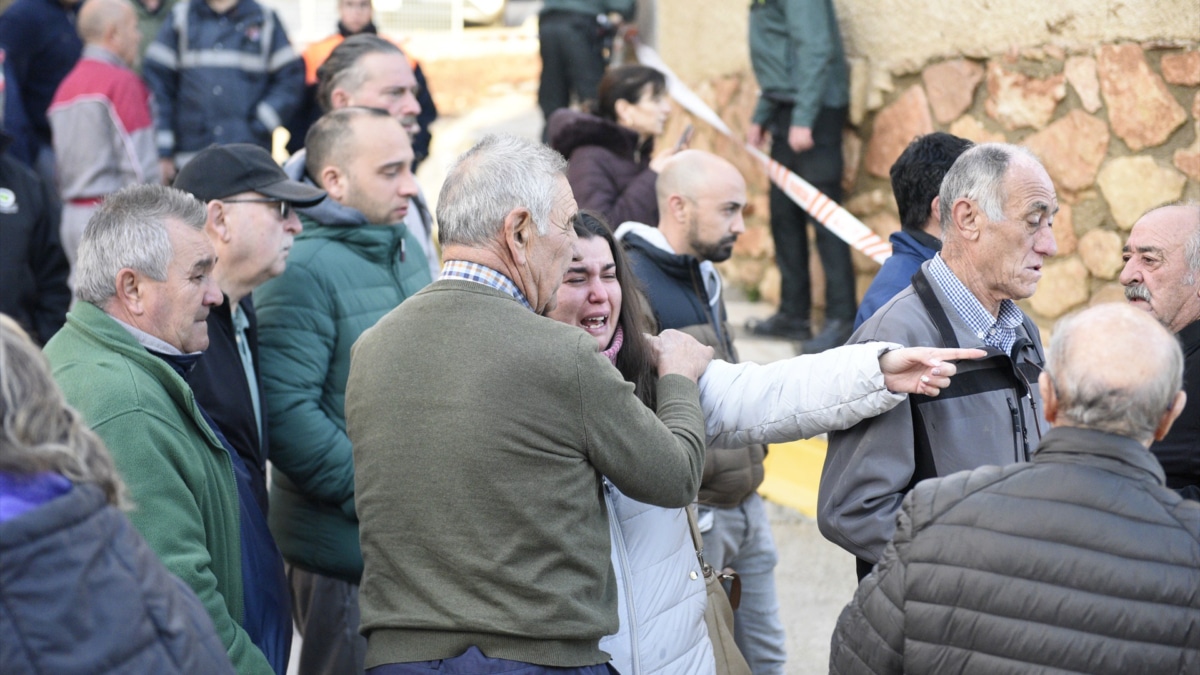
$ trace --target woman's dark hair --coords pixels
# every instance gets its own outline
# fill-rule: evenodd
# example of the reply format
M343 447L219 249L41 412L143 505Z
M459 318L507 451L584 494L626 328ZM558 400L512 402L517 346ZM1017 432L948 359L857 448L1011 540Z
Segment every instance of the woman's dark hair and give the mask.
M615 264L616 277L622 292L622 301L617 323L623 331L624 340L614 363L625 380L635 385L635 393L644 404L653 409L656 405L657 366L655 356L646 335L653 328L647 324L649 316L627 257L601 215L592 211L582 210L572 220L576 234L582 239L601 238L607 243L612 253Z
M636 64L628 64L609 69L599 83L595 114L612 122L616 122L615 104L620 99L636 104L640 99L647 84L651 85L651 93L655 96L663 94L666 89L665 77L661 72L649 67Z

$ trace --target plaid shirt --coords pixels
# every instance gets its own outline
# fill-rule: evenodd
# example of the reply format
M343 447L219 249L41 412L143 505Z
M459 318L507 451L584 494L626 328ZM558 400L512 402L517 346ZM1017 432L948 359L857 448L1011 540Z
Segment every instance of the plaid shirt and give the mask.
M532 307L525 295L508 277L488 267L476 263L459 260L446 260L443 265L439 279L459 279L479 283L510 295L527 308L533 311Z
M1002 299L997 317L992 317L982 304L953 273L938 252L930 262L929 269L930 277L947 295L953 307L975 335L987 345L1009 354L1016 340L1016 328L1022 324L1024 315L1011 299Z

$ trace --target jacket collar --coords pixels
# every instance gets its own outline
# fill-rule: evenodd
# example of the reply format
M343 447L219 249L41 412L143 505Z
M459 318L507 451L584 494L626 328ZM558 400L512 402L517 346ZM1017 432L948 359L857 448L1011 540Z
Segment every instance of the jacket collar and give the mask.
M1177 333L1177 337L1180 342L1186 356L1187 355L1197 351L1200 347L1200 319L1186 326Z
M1158 461L1145 446L1133 439L1092 429L1059 426L1052 429L1045 434L1033 457L1034 463L1065 463L1098 465L1106 469L1120 474L1160 485L1165 485L1165 474Z
M699 261L694 256L676 253L664 235L659 229L640 223L628 221L619 226L614 234L614 238L627 246L638 248L646 252L665 272L689 281L692 267L698 267L708 298L709 305L715 309L720 301L722 282L714 264L710 261Z

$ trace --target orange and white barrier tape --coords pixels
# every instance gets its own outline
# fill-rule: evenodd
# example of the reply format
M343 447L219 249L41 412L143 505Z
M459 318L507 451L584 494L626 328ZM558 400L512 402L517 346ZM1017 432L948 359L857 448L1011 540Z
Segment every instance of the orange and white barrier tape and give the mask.
M750 144L744 142L744 148L762 163L770 179L791 199L828 230L854 248L881 264L891 255L891 245L836 202L781 164ZM735 142L741 141L717 114L675 75L653 48L640 43L636 47L638 61L663 73L666 79L668 93L687 111L706 122Z

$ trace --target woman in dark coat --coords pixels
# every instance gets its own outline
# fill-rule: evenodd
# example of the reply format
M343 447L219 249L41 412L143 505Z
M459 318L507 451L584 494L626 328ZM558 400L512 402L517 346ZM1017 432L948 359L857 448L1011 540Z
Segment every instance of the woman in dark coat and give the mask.
M235 672L205 608L189 587L169 573L118 507L126 506L125 488L102 441L65 402L38 347L12 319L0 313L0 605L0 673L53 673L57 675L105 673L222 674Z
M675 148L652 159L654 138L661 133L671 109L662 72L645 66L627 65L609 70L600 82L594 115L563 108L553 114L548 122L550 146L569 160L568 179L580 208L599 212L614 228L628 220L657 227L658 215L655 186L658 171L667 158L680 148Z

